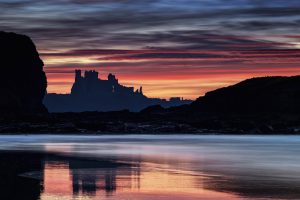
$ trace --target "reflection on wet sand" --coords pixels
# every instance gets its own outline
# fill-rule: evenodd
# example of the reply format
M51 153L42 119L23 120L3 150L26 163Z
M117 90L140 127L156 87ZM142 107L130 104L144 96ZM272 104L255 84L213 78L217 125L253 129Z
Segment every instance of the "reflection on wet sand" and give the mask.
M0 199L11 200L53 200L57 199L68 200L106 200L110 199L127 200L156 200L225 199L286 199L300 199L300 137L296 136L196 136L177 136L170 140L169 136L99 136L92 138L83 136L0 136L0 148L9 150L0 152Z
M232 173L227 173L226 170L219 170L219 174L221 175L216 178L207 179L203 185L205 189L209 190L220 191L228 193L233 193L237 195L242 197L246 197L250 199L285 199L283 200L292 199L300 200L300 181L296 174L294 177L278 174L273 174L267 171L261 172L265 174L253 173L250 171L243 171Z
M167 170L163 167L153 164L139 162L134 164L128 165L103 166L100 162L85 160L64 160L59 161L47 160L44 163L44 190L41 195L41 200L46 200L59 198L60 199L118 199L140 199L144 200L157 199L215 199L239 199L230 194L204 189L202 184L198 181L205 178L201 176L195 176L191 174L185 174L184 172Z
M71 176L69 166L70 165L66 162L57 162L46 161L44 167L44 176L43 180L44 184L44 193L46 193L58 196L67 194L71 194L72 192Z
M263 175L256 171L248 171L229 169L224 166L206 169L205 164L196 163L190 163L190 167L185 164L183 168L174 161L154 162L143 161L129 162L131 164L121 164L116 161L96 161L80 159L63 159L57 160L48 158L44 161L43 180L44 189L41 194L41 200L64 199L135 199L148 200L153 199L162 200L181 199L185 200L196 199L257 199L299 199L300 195L300 188L298 179L293 180L284 176L280 178L275 176L269 176L267 172L260 172L265 174Z

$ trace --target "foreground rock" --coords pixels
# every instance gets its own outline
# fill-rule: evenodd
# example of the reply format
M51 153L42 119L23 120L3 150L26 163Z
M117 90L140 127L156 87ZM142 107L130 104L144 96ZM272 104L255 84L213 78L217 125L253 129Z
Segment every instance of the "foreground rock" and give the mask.
M43 68L43 62L41 60L34 44L29 37L13 33L0 32L0 92L1 96L0 101L0 111L1 115L8 114L30 114L43 113L47 112L46 108L43 106L42 101L45 94L47 85L46 78Z

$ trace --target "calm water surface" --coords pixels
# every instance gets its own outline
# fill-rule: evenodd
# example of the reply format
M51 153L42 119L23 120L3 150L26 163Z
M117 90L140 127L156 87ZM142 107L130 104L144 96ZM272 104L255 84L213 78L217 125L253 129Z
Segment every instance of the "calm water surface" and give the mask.
M36 135L8 136L0 136L0 150L11 151L21 151L51 153L51 156L45 156L41 161L41 167L37 169L30 169L18 175L18 179L37 181L39 186L37 194L34 198L42 200L52 200L56 199L69 200L118 200L169 200L180 199L184 200L197 199L282 199L300 199L300 136L226 136L214 135L199 136L193 135L136 135L114 136L78 136Z

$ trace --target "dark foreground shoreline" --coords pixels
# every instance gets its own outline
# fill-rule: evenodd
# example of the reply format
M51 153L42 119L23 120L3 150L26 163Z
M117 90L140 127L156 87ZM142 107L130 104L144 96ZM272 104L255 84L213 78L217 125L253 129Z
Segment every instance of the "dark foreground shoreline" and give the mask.
M262 114L237 115L202 113L200 116L197 112L194 115L182 113L178 114L170 112L165 112L137 113L126 111L120 111L116 112L95 112L73 113L57 113L37 115L9 116L0 118L0 133L19 134L110 134L201 134L300 134L300 115L296 114L272 113Z
M40 193L43 189L43 187L38 180L21 177L20 174L31 171L41 170L41 166L43 154L37 153L30 153L6 151L0 151L0 185L1 199L11 200L18 199L24 199L33 200L38 199Z
M10 200L24 199L29 200L38 200L44 191L44 180L45 160L49 161L53 160L54 163L61 161L67 161L75 166L85 167L96 167L100 169L111 168L115 168L127 166L129 165L108 160L101 160L99 159L95 160L87 158L83 158L71 156L65 156L48 153L27 151L12 151L0 150L0 187L1 199Z

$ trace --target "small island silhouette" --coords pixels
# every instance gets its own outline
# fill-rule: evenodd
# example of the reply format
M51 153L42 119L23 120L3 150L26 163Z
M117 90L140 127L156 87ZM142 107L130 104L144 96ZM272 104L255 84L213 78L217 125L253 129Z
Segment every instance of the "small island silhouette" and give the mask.
M191 103L193 102L190 100L185 100L179 97L173 97L168 100L157 98L149 98L143 94L143 90L142 87L136 90L132 87L128 87L121 85L115 75L109 74L106 80L99 78L99 74L96 70L86 71L82 77L82 70L75 70L75 81L72 87L70 94L47 94L44 99L44 103L50 112L73 112L96 111L115 111L127 109L134 112L140 111L150 106L156 105L160 105L165 108L183 105Z

